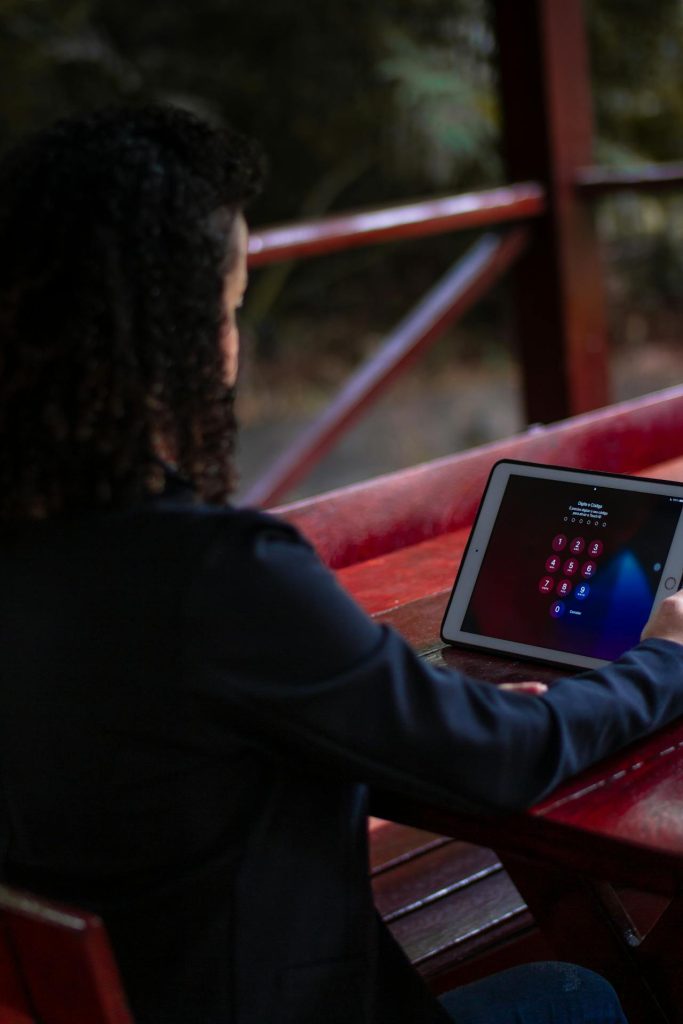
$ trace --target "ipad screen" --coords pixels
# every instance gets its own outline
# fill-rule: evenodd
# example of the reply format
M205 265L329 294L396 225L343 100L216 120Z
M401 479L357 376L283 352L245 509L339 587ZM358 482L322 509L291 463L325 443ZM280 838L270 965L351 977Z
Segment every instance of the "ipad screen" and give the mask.
M636 643L653 604L683 507L683 497L544 479L511 474L498 513L462 623L462 631L610 661Z

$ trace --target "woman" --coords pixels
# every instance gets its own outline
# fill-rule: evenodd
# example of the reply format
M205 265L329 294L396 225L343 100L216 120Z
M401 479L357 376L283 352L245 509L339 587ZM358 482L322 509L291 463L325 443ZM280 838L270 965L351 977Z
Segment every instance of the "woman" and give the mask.
M99 912L106 923L138 1024L382 1024L569 1021L613 1024L624 1020L612 990L594 975L565 965L538 965L452 993L440 1004L429 994L373 911L367 870L366 812L368 787L406 792L454 806L503 810L526 806L567 776L683 712L683 608L679 599L669 600L647 628L650 638L615 664L526 698L428 667L396 635L377 626L347 597L295 530L263 513L230 508L233 386L239 344L234 317L246 284L246 228L241 211L259 183L258 161L251 146L176 109L113 110L60 123L13 152L0 169L0 652L2 788L0 823L4 880Z

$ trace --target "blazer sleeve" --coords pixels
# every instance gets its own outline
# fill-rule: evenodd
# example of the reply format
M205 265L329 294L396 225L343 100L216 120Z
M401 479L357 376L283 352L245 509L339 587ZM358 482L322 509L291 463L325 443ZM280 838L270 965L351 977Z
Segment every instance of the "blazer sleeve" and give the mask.
M665 640L647 640L605 668L560 680L542 698L515 694L449 670L438 669L421 660L399 635L371 621L294 530L267 516L220 521L189 593L184 681L218 757L222 728L283 757L298 770L303 766L403 794L465 809L515 810L530 805L571 775L683 713L683 646Z

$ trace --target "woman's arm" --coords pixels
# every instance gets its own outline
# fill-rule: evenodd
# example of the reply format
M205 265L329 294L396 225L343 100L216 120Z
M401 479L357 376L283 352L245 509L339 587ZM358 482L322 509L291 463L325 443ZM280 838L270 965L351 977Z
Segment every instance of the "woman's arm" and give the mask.
M407 794L453 804L462 808L518 809L536 800L567 777L683 713L683 647L671 637L683 634L683 600L677 597L653 618L645 641L611 665L557 681L545 695L534 697L504 690L427 664L396 634L374 623L353 601L295 532L262 518L235 543L234 529L218 530L193 588L188 609L188 658L186 681L192 700L202 702L214 727L217 715L247 739L276 751L299 770L302 765Z

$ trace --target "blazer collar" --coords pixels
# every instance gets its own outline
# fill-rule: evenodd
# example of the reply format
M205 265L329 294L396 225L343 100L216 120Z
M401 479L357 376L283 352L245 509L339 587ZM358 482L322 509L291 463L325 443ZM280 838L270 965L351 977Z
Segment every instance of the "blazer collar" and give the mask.
M178 469L160 458L156 460L164 471L164 488L158 497L162 500L170 500L176 503L197 503L199 499L194 485L191 480L181 474Z

